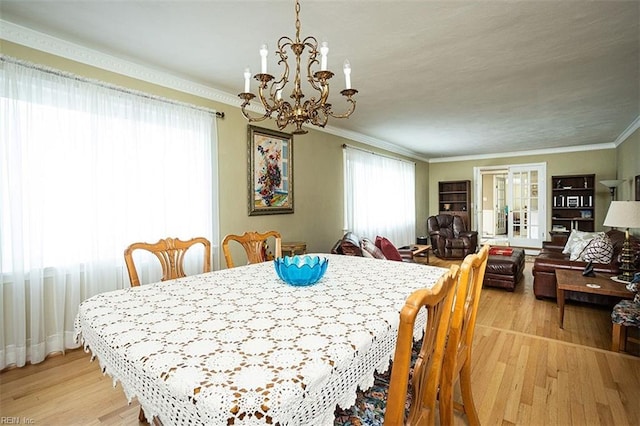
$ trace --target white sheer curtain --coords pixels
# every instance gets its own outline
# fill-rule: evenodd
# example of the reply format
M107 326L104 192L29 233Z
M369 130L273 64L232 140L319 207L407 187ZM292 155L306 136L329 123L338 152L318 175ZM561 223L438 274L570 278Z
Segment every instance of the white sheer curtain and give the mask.
M345 227L359 236L372 239L379 235L387 238L398 247L415 243L415 164L407 161L387 157L346 146L344 150L345 208Z
M78 346L74 340L74 321L79 303L96 294L129 286L123 254L126 245L136 241L154 241L167 237L189 238L204 235L217 246L217 193L216 173L212 172L217 146L214 113L131 93L4 58L0 64L0 265L2 284L0 295L0 367L40 362L50 353Z

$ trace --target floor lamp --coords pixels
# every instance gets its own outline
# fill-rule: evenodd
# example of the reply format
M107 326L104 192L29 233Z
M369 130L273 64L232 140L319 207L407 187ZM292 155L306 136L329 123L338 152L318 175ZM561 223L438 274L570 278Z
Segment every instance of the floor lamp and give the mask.
M613 201L615 197L615 192L617 187L623 182L625 181L621 180L603 180L599 182L609 188L611 196L611 201Z
M621 273L617 278L622 281L629 282L633 280L635 269L634 258L635 260L635 254L630 241L629 232L629 228L640 228L640 201L612 201L604 221L604 226L626 228L625 239L621 254L621 265L620 269Z

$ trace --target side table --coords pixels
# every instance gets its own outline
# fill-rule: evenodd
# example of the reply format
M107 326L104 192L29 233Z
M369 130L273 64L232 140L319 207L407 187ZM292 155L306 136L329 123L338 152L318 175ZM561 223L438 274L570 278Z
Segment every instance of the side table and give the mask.
M306 242L296 241L298 242L282 242L281 246L282 256L291 256L303 254L306 254Z

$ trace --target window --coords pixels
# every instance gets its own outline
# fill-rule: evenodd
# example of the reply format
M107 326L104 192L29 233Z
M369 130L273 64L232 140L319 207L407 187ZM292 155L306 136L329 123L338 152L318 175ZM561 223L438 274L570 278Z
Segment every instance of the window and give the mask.
M345 208L345 228L355 233L361 237L374 238L378 235L386 237L398 247L415 243L415 163L391 158L347 146L344 150Z
M0 338L0 369L10 364L23 365L26 361L39 362L49 353L75 346L73 322L80 302L96 294L129 286L122 251L134 241L154 241L166 237L189 238L202 235L216 242L213 205L217 200L212 171L216 150L214 113L115 89L104 85L2 58L0 72L0 223L0 261L5 298L0 300L5 327Z

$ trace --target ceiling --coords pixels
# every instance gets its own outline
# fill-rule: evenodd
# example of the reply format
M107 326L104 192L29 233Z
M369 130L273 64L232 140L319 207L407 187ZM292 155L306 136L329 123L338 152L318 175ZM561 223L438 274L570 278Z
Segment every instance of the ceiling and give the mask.
M329 69L337 73L332 82L334 111L339 112L347 106L337 93L345 86L341 66L346 57L352 65L352 86L358 90L356 112L349 119L331 119L328 131L418 158L430 159L529 152L613 147L638 127L640 112L640 1L497 0L455 1L363 1L301 0L301 37L310 35L329 42ZM272 52L280 36L295 37L294 0L172 1L28 1L2 0L0 4L1 20L25 28L226 93L229 104L240 105L237 94L243 90L243 68L250 66L254 74L260 67L259 46L266 42ZM272 53L268 67L273 74L281 72Z

